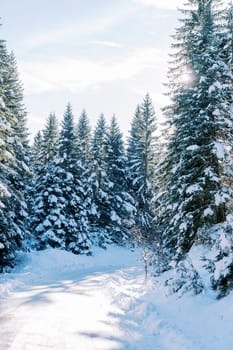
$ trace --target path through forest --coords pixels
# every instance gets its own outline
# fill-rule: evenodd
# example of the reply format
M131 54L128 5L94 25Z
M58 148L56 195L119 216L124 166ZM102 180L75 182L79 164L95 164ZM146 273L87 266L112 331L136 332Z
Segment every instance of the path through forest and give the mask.
M106 250L97 250L93 256L76 256L65 251L51 250L21 254L18 266L12 273L0 275L0 350L43 350L47 349L64 350L200 350L231 350L233 342L232 322L233 307L232 296L221 301L217 301L205 293L198 297L166 297L164 288L145 280L143 265L139 250L133 251L121 248L113 247Z

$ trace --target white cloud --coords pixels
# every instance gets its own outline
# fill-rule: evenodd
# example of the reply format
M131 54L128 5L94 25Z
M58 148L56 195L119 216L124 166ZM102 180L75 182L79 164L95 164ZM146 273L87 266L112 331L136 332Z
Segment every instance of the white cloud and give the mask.
M52 91L59 91L66 90L72 92L82 91L88 88L95 88L104 83L109 82L123 80L128 80L132 79L145 70L145 69L159 67L160 70L168 64L166 64L168 57L166 51L161 50L154 48L139 48L134 50L126 57L120 61L118 60L112 63L104 62L99 62L88 60L69 58L66 57L47 62L32 62L24 61L19 62L19 69L21 73L21 78L24 83L25 90L25 94L28 95Z
M153 6L157 8L168 9L172 9L183 8L184 3L187 3L187 1L183 0L133 0L133 2L146 6ZM223 0L223 3L227 4L228 2L229 4L229 0Z
M73 40L78 37L85 37L103 32L104 32L120 20L125 17L126 17L130 9L124 11L117 11L110 14L104 15L104 13L102 17L92 18L91 19L87 18L83 19L82 21L78 20L74 23L66 22L63 23L51 30L47 29L38 33L33 33L26 38L23 44L32 48L39 47L45 45L56 43L64 42L68 40Z
M125 46L123 45L122 44L110 41L98 40L94 40L89 42L91 44L102 46L116 48L121 48Z
M177 7L179 7L183 5L184 1L182 0L132 0L135 2L142 5L149 6L154 6L158 8L171 9L177 9Z

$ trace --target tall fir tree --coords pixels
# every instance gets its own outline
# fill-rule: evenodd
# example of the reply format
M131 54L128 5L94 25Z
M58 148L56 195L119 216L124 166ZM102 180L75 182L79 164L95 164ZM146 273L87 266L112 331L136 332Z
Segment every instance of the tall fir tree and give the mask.
M89 226L87 212L88 200L86 196L86 192L85 185L86 179L84 178L85 170L82 160L82 150L78 141L75 131L72 109L70 104L68 104L64 116L58 149L59 153L58 164L60 168L59 173L61 175L63 196L66 200L65 207L66 205L65 214L65 243L66 249L78 254L82 253L89 254L91 253L91 242L89 234Z
M59 133L58 126L58 120L54 114L50 114L46 122L44 129L35 136L34 143L32 150L32 161L33 175L30 194L30 213L31 219L30 221L31 233L35 246L42 248L46 247L49 243L49 240L45 233L47 231L49 224L49 217L52 204L52 196L50 193L51 189L54 185L53 171L55 160L57 155L58 137ZM47 222L47 227L43 226L43 222Z
M108 195L109 189L110 184L106 172L106 149L105 145L107 134L107 129L105 117L101 114L97 122L94 132L91 144L91 169L89 179L89 191L92 201L88 211L89 219L93 233L95 237L96 244L102 245L111 240L108 237L108 210L110 203Z
M232 73L233 71L233 5L232 1L231 1L226 9L225 13L224 11L225 16L224 21L223 32L221 36L219 37L223 40L220 41L220 50L221 48L220 54L223 58L225 62L228 66L230 69Z
M131 193L134 198L136 207L136 217L137 235L140 241L146 243L154 239L153 219L154 219L152 200L155 194L155 181L154 174L156 161L155 157L156 151L156 140L155 135L156 127L156 121L154 109L149 94L147 94L141 106L137 106L136 112L131 125L130 136L128 140L128 147L127 151L128 159L128 179Z
M232 90L231 74L221 55L219 36L220 28L218 21L220 14L217 0L189 0L185 9L181 10L184 16L181 21L182 25L177 31L175 39L173 60L169 74L170 81L169 85L172 104L165 110L168 119L166 132L168 136L166 157L160 170L162 187L160 193L160 204L157 214L157 223L160 230L163 244L163 253L169 264L172 259L178 262L182 260L195 242L210 242L209 229L212 225L224 222L230 193L223 180L223 176L229 176L229 173L224 175L227 164L231 158L228 149L231 132L232 120L231 105L232 101L229 97Z
M90 155L91 135L91 129L89 120L87 114L85 110L84 109L78 121L77 130L77 138L78 146L80 150L83 163L87 163L90 159Z
M1 146L0 161L0 185L1 189L0 224L0 270L6 265L10 264L14 258L16 250L22 247L26 225L27 211L27 206L25 197L27 186L27 179L29 175L28 159L26 153L28 149L28 143L26 125L26 115L23 103L23 99L22 88L18 78L16 63L13 54L8 54L5 41L0 40L0 78L1 82L0 95L0 142Z
M106 170L107 178L109 182L108 191L109 204L108 211L108 219L109 233L112 241L119 244L127 243L131 238L131 231L134 226L134 216L135 212L134 201L128 190L126 174L126 158L123 139L123 136L120 130L115 116L113 116L109 129L108 129L105 143L106 153Z
M30 149L30 161L33 173L35 174L35 173L42 163L41 164L40 154L41 152L43 139L41 130L39 130L36 134L34 138L33 143Z
M227 190L229 197L226 208L227 214L232 214L227 216L227 221L217 228L213 227L210 231L213 247L209 257L205 258L208 262L207 266L212 274L211 279L212 285L218 292L218 296L221 297L229 293L233 288L232 277L233 279L233 244L232 237L233 233L232 228L233 191L233 185L232 181L233 173L233 135L232 131L233 123L229 118L226 122L228 131L223 139L225 148L227 150L224 163L223 161L221 181ZM229 103L228 108L230 108L230 114L233 115L233 89L226 88L228 85L233 86L233 5L231 1L223 13L223 15L221 30L218 34L219 50L219 54L221 58L226 65L229 71L228 77L225 77L224 93Z
M57 153L58 136L59 132L59 127L57 118L55 114L51 113L48 118L47 121L45 128L42 132L43 134L42 138L42 142L40 146L40 153L42 158L41 160L44 166L45 165L46 165L52 160L56 157Z

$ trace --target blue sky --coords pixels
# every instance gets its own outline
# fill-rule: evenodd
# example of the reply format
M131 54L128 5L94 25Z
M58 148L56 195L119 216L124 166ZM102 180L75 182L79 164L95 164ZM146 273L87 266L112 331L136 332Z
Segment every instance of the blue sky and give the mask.
M55 112L61 120L67 101L71 102L76 121L81 112L85 108L93 126L102 111L108 121L115 112L123 133L127 134L137 104L142 102L144 96L148 91L152 98L156 113L160 117L160 108L166 103L166 99L163 95L164 89L163 84L166 80L168 55L170 48L172 34L174 34L178 15L177 6L182 5L183 0L41 0L37 1L27 0L1 0L1 38L7 40L8 49L15 52L21 79L24 86L25 103L28 113L28 126L32 135L44 126L45 121L50 112Z

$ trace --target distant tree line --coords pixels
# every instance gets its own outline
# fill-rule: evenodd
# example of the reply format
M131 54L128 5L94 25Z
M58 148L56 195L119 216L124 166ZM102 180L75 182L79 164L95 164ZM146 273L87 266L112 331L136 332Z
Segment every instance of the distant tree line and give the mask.
M56 116L52 113L48 118L45 128L36 135L34 144L31 150L32 168L33 173L30 197L30 230L33 234L36 246L41 249L51 246L66 249L76 253L91 253L93 243L104 247L108 243L126 244L129 240L133 243L132 231L135 231L135 225L140 226L140 231L149 231L152 219L152 213L150 201L153 196L154 179L152 170L155 166L153 137L152 135L155 128L155 117L150 96L146 95L142 105L137 107L135 119L132 124L132 132L129 142L134 151L125 150L122 134L114 115L108 127L104 115L100 115L93 133L86 113L84 109L76 125L75 125L71 105L67 105L60 129ZM140 120L135 134L135 126Z

